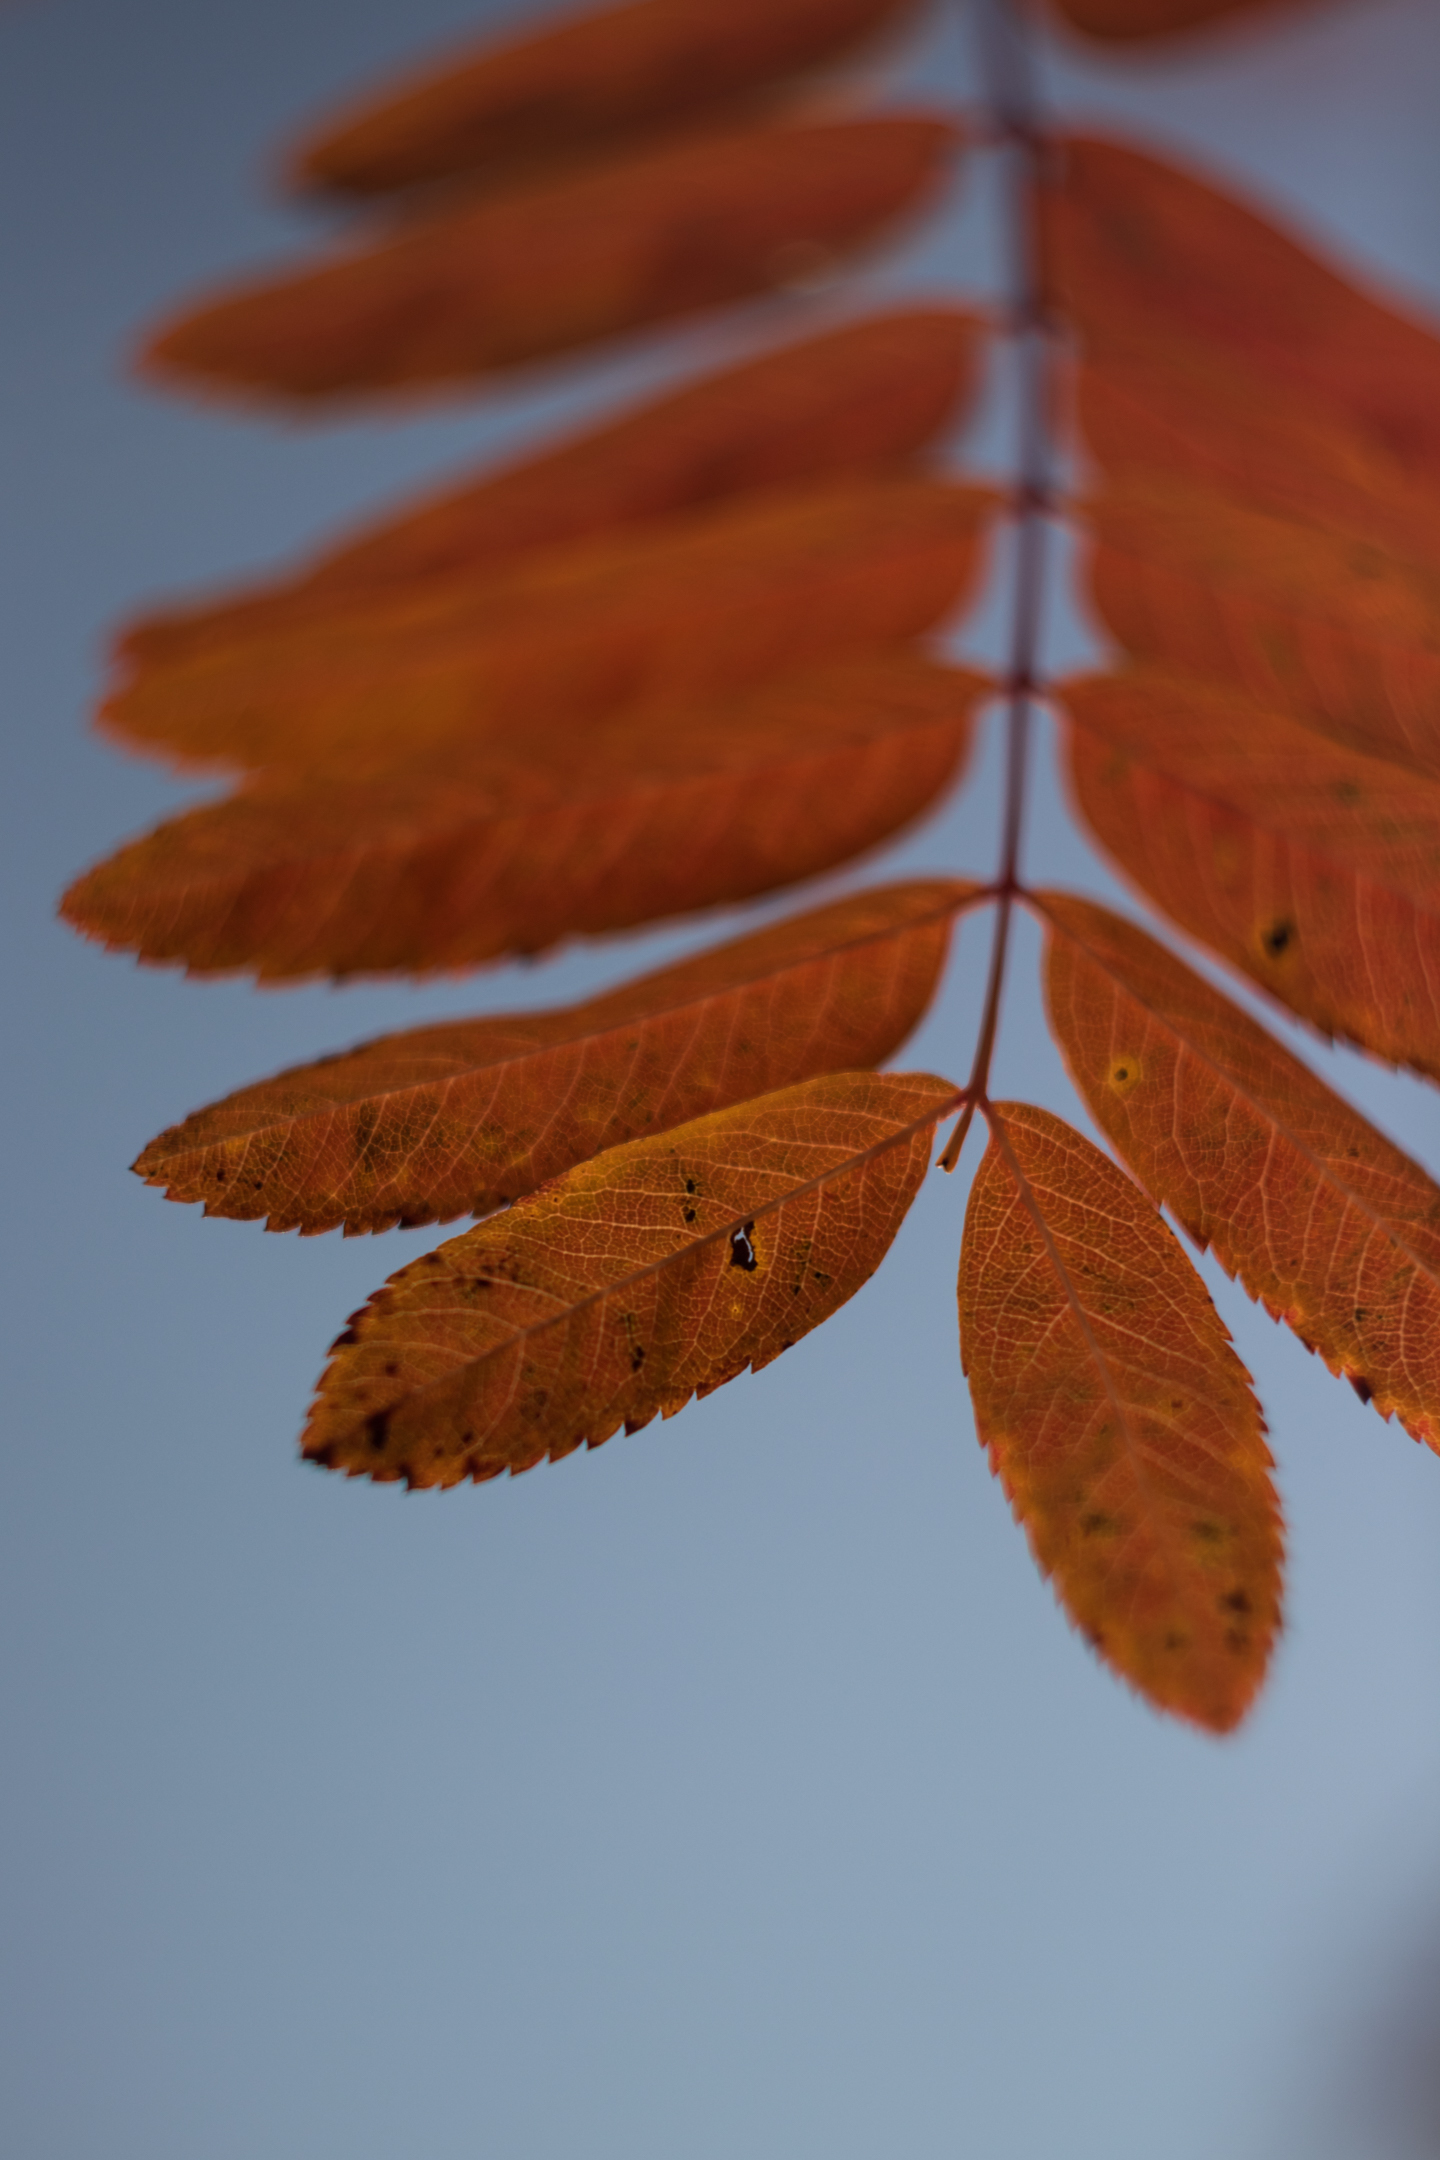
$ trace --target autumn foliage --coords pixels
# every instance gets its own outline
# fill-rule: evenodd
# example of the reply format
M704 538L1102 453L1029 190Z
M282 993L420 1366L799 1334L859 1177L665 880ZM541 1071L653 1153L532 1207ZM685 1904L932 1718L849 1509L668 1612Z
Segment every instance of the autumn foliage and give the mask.
M480 1219L383 1286L335 1342L302 1442L307 1459L350 1474L431 1486L519 1471L640 1426L775 1358L854 1295L885 1255L952 1119L948 1167L978 1113L990 1137L970 1192L959 1270L960 1348L981 1439L1044 1573L1099 1654L1158 1707L1224 1732L1258 1692L1280 1621L1282 1533L1262 1415L1221 1318L1162 1210L1378 1411L1440 1451L1440 1188L1227 994L1128 919L1022 879L1026 774L1050 526L1069 519L1114 666L1051 686L1075 812L1133 889L1223 965L1326 1037L1440 1078L1440 341L1206 180L1129 145L1044 128L1025 91L1023 13L982 9L998 59L994 111L857 110L864 65L920 12L904 0L635 0L455 55L351 107L288 154L291 185L353 206L349 234L313 257L190 305L149 336L141 363L167 384L287 413L430 396L836 273L932 206L979 154L1003 159L1021 236L1011 309L927 305L840 320L381 517L263 584L155 610L121 631L99 725L126 749L229 778L229 792L173 817L76 880L62 910L84 934L150 962L276 979L463 969L775 893L859 858L931 808L963 777L980 709L1003 707L1009 774L998 870L858 888L563 1011L464 1018L395 1033L242 1088L151 1140L134 1167L171 1198L302 1234ZM989 1076L1014 907L1044 925L1046 1009L1081 1102L1112 1155L1047 1110L990 1099ZM984 905L995 920L990 989L968 1078L883 1072L933 998L956 915ZM967 482L943 454L995 351L1018 369L1026 441L1009 494ZM1017 533L1011 667L992 681L943 657L1007 520ZM1117 41L1197 31L1244 0L1056 0L1070 33Z

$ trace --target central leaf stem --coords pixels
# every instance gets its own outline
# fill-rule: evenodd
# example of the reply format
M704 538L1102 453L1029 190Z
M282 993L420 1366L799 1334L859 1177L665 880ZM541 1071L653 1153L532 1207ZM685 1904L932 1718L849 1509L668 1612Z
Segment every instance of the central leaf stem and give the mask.
M1013 502L1015 546L1010 648L1004 686L1006 701L1006 778L989 979L963 1113L939 1161L946 1170L954 1170L976 1109L985 1105L1004 982L1024 820L1032 720L1045 596L1052 480L1048 409L1051 327L1036 249L1036 193L1048 147L1039 126L1029 43L1024 26L1008 0L979 0L979 17L991 115L1005 165L1008 260L1014 265L1010 317L1018 381L1018 454Z

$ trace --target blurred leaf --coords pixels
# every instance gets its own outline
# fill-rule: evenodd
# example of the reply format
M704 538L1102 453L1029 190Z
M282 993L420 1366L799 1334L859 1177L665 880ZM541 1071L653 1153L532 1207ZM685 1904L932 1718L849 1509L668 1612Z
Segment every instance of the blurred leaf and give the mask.
M316 128L289 161L293 184L364 197L454 178L509 179L536 166L601 154L643 133L701 123L840 55L913 9L913 0L631 0L631 5L570 17L516 41L484 38Z
M1069 684L1063 696L1072 720L1068 763L1079 809L1119 866L1174 920L1327 1034L1341 1035L1385 1058L1440 1078L1440 783L1388 762L1346 750L1243 697L1148 669Z
M265 979L455 968L751 897L829 869L896 832L953 781L970 747L973 706L989 687L981 678L904 656L831 673L784 679L744 700L703 712L663 708L582 730L527 727L512 762L408 761L370 780L348 778L343 769L269 778L169 822L76 881L61 902L67 920L107 945L205 973L251 968Z
M301 402L458 383L824 275L841 258L935 196L960 141L955 126L938 118L897 117L719 131L640 153L600 169L539 181L492 198L449 200L388 227L375 241L346 248L295 274L236 285L158 329L145 348L144 366L161 377Z
M1242 362L1254 377L1343 425L1397 470L1440 483L1440 340L1432 331L1358 289L1248 207L1182 170L1114 142L1071 136L1060 148L1062 179L1044 199L1045 261L1054 297L1098 352L1126 346L1138 353L1150 336L1161 367L1175 344L1186 344L1197 361L1212 354Z
M1277 0L1051 0L1057 12L1075 28L1098 40L1128 43L1176 34L1239 15L1267 11Z
M1111 490L1085 506L1094 540L1088 561L1089 586L1104 624L1135 658L1243 691L1257 704L1285 713L1349 746L1440 777L1440 566L1406 561L1351 533L1279 517L1182 484L1158 483Z
M120 656L143 667L333 614L340 596L370 600L438 578L508 571L522 556L731 498L818 478L862 473L908 462L967 407L973 393L979 320L960 313L931 309L859 320L691 384L531 459L451 488L346 539L286 581L244 589L211 603L140 619L120 638Z
M784 671L892 648L937 625L964 598L978 567L981 524L993 501L983 492L926 480L857 480L759 497L544 553L507 574L455 576L380 594L336 592L304 622L189 649L171 661L144 665L101 711L101 726L129 745L166 754L175 762L361 773L487 753L529 764L532 738L554 744L553 725L591 723L638 708L672 708L744 691Z

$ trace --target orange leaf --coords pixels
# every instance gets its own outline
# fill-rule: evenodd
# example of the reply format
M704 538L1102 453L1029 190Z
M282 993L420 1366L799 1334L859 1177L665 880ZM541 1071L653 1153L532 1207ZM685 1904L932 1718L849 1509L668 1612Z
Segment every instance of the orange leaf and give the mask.
M1325 406L1258 371L1246 361L1158 331L1133 347L1112 342L1099 352L1091 350L1073 370L1074 416L1086 452L1109 478L1155 491L1171 484L1196 487L1243 507L1323 525L1417 563L1433 559L1436 548L1436 494Z
M1131 655L1178 673L1236 687L1262 706L1285 713L1354 747L1440 777L1440 581L1437 569L1405 561L1352 534L1289 520L1178 484L1113 490L1084 508L1096 541L1088 556L1089 581L1100 615Z
M133 1167L173 1200L204 1200L207 1212L313 1234L343 1224L349 1234L491 1212L603 1150L828 1071L878 1066L908 1036L929 1004L947 949L952 917L979 889L953 880L875 888L716 948L571 1009L441 1023L389 1035L238 1091L153 1140Z
M367 196L457 176L506 179L539 163L595 155L645 131L695 124L834 57L908 9L913 0L632 0L632 4L563 21L533 36L498 44L490 37L354 107L310 136L290 161L295 185Z
M1186 31L1236 14L1257 12L1273 0L1051 0L1058 13L1085 35L1106 41L1129 42Z
M373 245L352 248L288 277L243 284L161 328L146 349L144 364L162 374L299 400L461 381L766 291L813 273L926 201L940 185L958 138L950 123L911 116L839 123L732 130L649 151L613 165L414 215Z
M1047 269L1057 300L1070 312L1084 339L1102 353L1115 344L1137 346L1149 335L1189 345L1197 363L1210 355L1239 359L1257 377L1330 414L1402 473L1440 482L1440 341L1430 330L1358 290L1262 217L1186 172L1117 143L1072 137L1063 144L1063 183L1048 192L1043 211Z
M1170 1232L1135 1186L1089 1142L1047 1111L1002 1103L968 1206L959 1285L962 1350L981 1440L1038 1560L1075 1622L1107 1662L1158 1707L1222 1732L1239 1723L1261 1682L1279 1622L1281 1527L1260 1411L1205 1288Z
M1395 1413L1415 1437L1440 1452L1440 1186L1244 1013L1136 927L1068 894L1037 895L1049 920L1047 995L1052 1025L1077 1088L1098 1123L1150 1194L1259 1299L1385 1417Z
M978 322L966 315L934 309L861 320L692 384L537 457L426 499L408 511L367 527L284 583L256 586L207 605L141 619L120 640L120 654L138 663L157 662L334 614L338 596L372 598L428 579L505 571L521 556L733 496L900 463L916 454L968 402L973 389Z
M1212 688L1138 668L1124 676L1067 685L1064 699L1073 719L1069 764L1080 811L1120 867L1172 918L1328 1035L1341 1035L1386 1058L1440 1078L1440 784L1387 762L1342 749L1291 720Z
M131 745L168 752L176 762L311 768L325 763L350 775L463 747L514 755L520 716L526 738L553 722L594 722L635 705L683 704L742 691L782 671L896 645L937 624L962 597L976 572L981 521L991 502L983 492L918 479L858 481L768 496L547 553L505 576L458 577L385 595L338 594L325 613L295 628L195 651L142 671L101 712L101 726Z
M849 1299L881 1262L926 1171L936 1121L956 1103L954 1084L928 1075L844 1074L815 1079L605 1153L397 1273L355 1318L337 1343L302 1442L307 1458L337 1469L423 1486L520 1471L674 1412L745 1370L765 1366Z
M370 780L348 780L341 771L272 778L173 820L79 879L61 901L67 920L107 945L207 973L252 967L263 977L453 968L753 896L828 869L886 837L929 805L955 775L970 745L972 706L987 687L979 678L905 657L777 683L747 700L702 714L664 709L580 732L529 727L516 765L403 764Z
M1069 685L1063 695L1071 716L1071 776L1080 811L1105 848L1160 908L1327 1035L1341 1035L1384 1058L1440 1079L1440 784L1385 761L1356 754L1242 698L1148 669Z

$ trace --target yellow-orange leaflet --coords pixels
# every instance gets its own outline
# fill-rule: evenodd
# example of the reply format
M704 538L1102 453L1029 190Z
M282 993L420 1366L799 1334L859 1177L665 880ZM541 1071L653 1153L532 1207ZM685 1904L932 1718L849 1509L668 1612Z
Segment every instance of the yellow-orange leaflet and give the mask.
M834 57L910 8L914 0L631 0L631 4L566 19L529 37L462 49L316 129L291 159L297 185L368 196L452 178L505 179L543 164L596 156L648 131L697 124Z
M144 353L145 366L164 377L300 401L456 383L782 286L816 272L929 200L941 185L958 140L955 128L939 119L894 116L871 120L746 128L708 134L600 168L414 214L367 247L352 247L291 275L235 287L158 330Z
M1239 1722L1262 1680L1280 1613L1282 1534L1259 1407L1200 1278L1145 1196L1092 1144L1047 1111L1000 1103L967 1211L959 1284L962 1351L981 1439L1037 1557L1072 1617L1104 1658L1157 1706L1223 1732Z
M936 1120L956 1103L954 1084L928 1075L843 1074L816 1079L606 1153L401 1271L352 1319L323 1378L302 1446L309 1459L355 1474L428 1486L522 1470L672 1413L745 1370L771 1361L850 1298L881 1262L927 1169Z
M948 945L951 919L979 888L953 880L874 888L728 943L571 1009L449 1022L394 1033L238 1091L153 1140L133 1167L175 1200L203 1200L207 1213L267 1221L270 1229L366 1231L492 1211L603 1150L831 1070L876 1066L897 1049L928 1006Z
M1262 1301L1386 1417L1396 1413L1414 1436L1440 1451L1440 1186L1244 1013L1134 926L1073 895L1039 896L1052 926L1046 963L1050 1018L1073 1078L1094 1117L1147 1190Z
M1238 695L1149 669L1067 685L1070 770L1078 806L1098 838L1121 866L1171 917L1327 1034L1342 1035L1390 1060L1440 1077L1440 783L1400 766L1346 749Z

